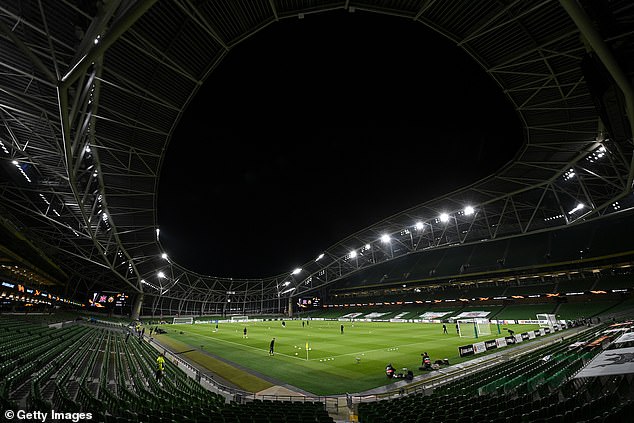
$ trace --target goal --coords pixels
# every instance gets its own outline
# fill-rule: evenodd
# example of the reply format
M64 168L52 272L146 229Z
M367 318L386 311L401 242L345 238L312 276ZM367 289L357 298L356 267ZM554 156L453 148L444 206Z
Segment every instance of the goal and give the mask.
M173 324L193 324L193 317L174 317L173 320Z
M491 335L490 323L488 319L463 319L457 321L458 325L458 332L460 337L477 338L484 335Z
M548 327L552 328L554 325L558 323L555 314L537 314L536 316L540 327Z
M247 322L249 321L249 317L245 315L243 315L237 316L235 315L230 317L231 322Z

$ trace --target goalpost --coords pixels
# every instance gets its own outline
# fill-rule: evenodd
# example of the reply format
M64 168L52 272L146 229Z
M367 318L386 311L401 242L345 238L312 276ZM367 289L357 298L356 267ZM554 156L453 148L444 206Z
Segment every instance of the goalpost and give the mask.
M233 322L247 322L249 321L249 317L245 315L241 315L237 316L233 315L235 316L231 316L230 321Z
M540 327L548 327L552 328L554 325L558 323L555 314L537 314L536 316Z
M172 323L175 324L193 324L193 317L174 317Z
M477 318L472 319L462 319L457 321L458 325L458 332L460 337L478 338L480 336L487 335L491 335L490 321L487 319Z

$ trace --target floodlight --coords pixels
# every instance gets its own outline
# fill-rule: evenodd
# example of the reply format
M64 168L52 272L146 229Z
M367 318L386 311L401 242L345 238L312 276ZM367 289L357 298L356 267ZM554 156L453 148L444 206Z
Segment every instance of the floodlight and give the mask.
M415 228L418 230L422 230L424 228L424 224L422 222L418 221L417 223L416 221Z
M156 237L158 241L159 238L160 230L158 227L156 230Z
M355 258L357 256L357 252L354 250L350 252L349 257L351 258Z
M165 278L165 274L161 271L159 272L158 273L158 277L161 278Z
M578 203L573 209L568 212L568 214L572 214L579 210L581 210L586 206L582 203Z
M474 208L471 206L466 206L464 210L464 214L467 215L472 215L474 212Z
M575 176L575 172L573 168L570 169L564 173L564 180L568 181L569 180Z
M168 258L168 257L166 253L162 253L161 258L165 259L166 261Z
M444 223L448 222L449 219L449 215L446 213L442 213L439 217L440 221Z
M381 236L381 241L384 243L389 243L390 241L390 236L386 234L385 234Z
M321 253L316 259L315 261L318 261L324 257L324 253Z
M365 244L365 250L367 250L371 249L371 245L369 244Z
M300 273L303 270L300 268L296 268L292 271L292 275L296 275Z

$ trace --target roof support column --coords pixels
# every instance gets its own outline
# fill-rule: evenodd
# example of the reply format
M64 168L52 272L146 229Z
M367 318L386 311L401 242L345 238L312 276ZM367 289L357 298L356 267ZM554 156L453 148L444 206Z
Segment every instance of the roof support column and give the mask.
M630 132L634 137L634 95L630 81L618 64L610 49L592 23L588 16L576 0L559 0L562 6L577 26L580 32L586 39L598 56L623 93L626 105L626 113L630 126ZM634 156L631 161L626 190L631 190L634 177Z

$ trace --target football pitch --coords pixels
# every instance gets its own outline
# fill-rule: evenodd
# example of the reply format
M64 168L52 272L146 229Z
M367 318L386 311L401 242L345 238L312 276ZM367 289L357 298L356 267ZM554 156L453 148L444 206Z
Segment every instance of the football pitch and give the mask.
M166 337L179 341L196 350L201 350L244 368L250 369L284 384L289 384L316 395L321 396L361 392L394 382L385 376L385 367L390 362L400 373L403 368L412 370L415 376L426 372L419 370L422 353L427 352L433 361L447 358L452 365L470 359L459 357L458 347L464 345L508 335L503 326L499 335L497 325L491 325L491 335L484 335L477 338L459 337L454 324L447 324L448 333L444 334L441 324L371 322L307 321L289 320L284 327L280 321L247 322L243 323L220 323L216 331L216 324L185 324L164 326L168 333L157 336L159 342ZM538 325L510 325L516 334L539 328ZM274 356L269 355L270 340L275 337ZM247 327L247 338L242 332Z

